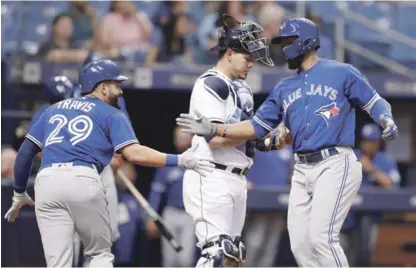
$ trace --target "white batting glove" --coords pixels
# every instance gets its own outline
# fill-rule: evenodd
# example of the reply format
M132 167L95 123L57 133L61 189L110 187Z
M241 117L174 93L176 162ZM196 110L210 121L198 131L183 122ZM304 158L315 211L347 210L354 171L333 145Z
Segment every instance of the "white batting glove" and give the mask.
M8 222L14 222L15 220L18 216L20 209L25 205L27 205L34 206L35 204L31 197L25 192L24 193L20 193L14 192L14 195L12 199L13 201L11 208L8 210L4 217L4 218L8 220Z
M385 141L387 141L395 139L398 135L398 129L393 119L387 116L381 115L380 117L380 121L382 125L383 129L382 135L382 139Z
M216 124L211 122L210 122L208 118L196 112L196 115L186 114L180 114L180 117L176 119L178 125L181 127L183 132L192 133L198 135L207 137L211 138L215 136L216 130Z
M212 172L214 170L215 166L212 162L214 160L210 157L203 157L199 156L194 153L196 149L197 149L199 145L197 144L178 156L178 166L193 170L197 172L201 175L203 176L207 176L207 174Z

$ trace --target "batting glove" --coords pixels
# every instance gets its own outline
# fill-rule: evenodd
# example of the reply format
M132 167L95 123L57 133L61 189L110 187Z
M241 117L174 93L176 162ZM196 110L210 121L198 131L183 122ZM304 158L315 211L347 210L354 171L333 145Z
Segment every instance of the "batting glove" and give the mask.
M196 115L186 114L180 114L180 117L176 119L177 123L177 125L181 127L183 132L192 133L198 135L207 137L210 139L214 137L216 133L216 124L209 121L210 120L206 117L197 112L196 111Z
M20 193L14 192L14 195L12 199L13 201L11 208L8 210L4 217L4 218L8 220L8 222L14 222L15 220L18 216L20 209L25 205L27 205L34 206L35 204L31 197L25 192L24 193Z
M398 135L398 129L393 119L387 116L382 115L380 116L380 120L383 130L382 135L382 139L385 141L389 141L395 139Z
M178 166L193 170L197 172L202 176L206 176L214 170L215 166L212 162L214 160L210 157L203 157L199 156L194 153L197 148L198 148L199 144L197 144L178 156Z

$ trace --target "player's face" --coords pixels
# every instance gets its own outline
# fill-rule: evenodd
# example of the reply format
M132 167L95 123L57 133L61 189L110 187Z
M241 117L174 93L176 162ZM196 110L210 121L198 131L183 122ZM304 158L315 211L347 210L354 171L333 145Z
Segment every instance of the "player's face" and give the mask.
M242 53L235 52L233 51L230 58L231 58L231 63L233 67L233 71L235 79L236 78L242 79L245 80L249 72L254 65L254 58L250 54Z
M123 95L123 91L121 90L120 83L119 81L108 81L110 82L106 83L105 92L106 102L115 107L119 109L120 109L119 98L119 97Z
M367 140L362 140L361 143L361 150L367 154L372 156L376 154L379 150L380 146L380 142L379 141Z

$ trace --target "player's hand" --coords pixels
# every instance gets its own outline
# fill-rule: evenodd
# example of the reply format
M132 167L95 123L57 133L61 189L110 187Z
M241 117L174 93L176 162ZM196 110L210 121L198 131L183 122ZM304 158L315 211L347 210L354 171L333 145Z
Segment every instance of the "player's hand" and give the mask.
M199 173L200 175L205 176L209 173L210 173L214 170L215 166L212 162L214 160L210 157L203 157L199 156L194 153L196 149L197 149L199 145L195 145L183 153L178 156L178 166L183 167L187 169L191 169Z
M33 206L35 205L34 201L31 198L26 192L22 193L20 193L14 192L14 195L12 199L13 201L11 208L8 210L4 217L4 218L8 220L8 222L14 222L15 220L18 216L20 210L24 205L28 205Z
M398 129L393 119L387 116L381 115L380 117L380 121L383 128L382 137L383 140L385 141L389 141L395 139L398 135Z
M362 165L363 170L367 173L371 173L374 169L372 164L371 161L370 157L367 157L369 156L363 154L363 155L360 156L360 161Z
M202 115L197 112L196 115L186 114L180 114L180 117L176 119L177 123L177 125L181 127L183 132L191 133L210 138L214 137L216 133L216 124L209 121L209 119Z
M160 235L160 233L157 226L156 225L153 220L149 219L146 222L146 228L147 234L149 239L155 238Z

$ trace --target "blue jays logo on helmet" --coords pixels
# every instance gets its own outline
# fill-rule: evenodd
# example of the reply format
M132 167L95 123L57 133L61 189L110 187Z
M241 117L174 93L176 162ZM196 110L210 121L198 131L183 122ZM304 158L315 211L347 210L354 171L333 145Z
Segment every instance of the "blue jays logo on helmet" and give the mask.
M279 35L271 40L272 44L283 44L285 40L291 39L295 39L292 44L286 46L284 49L285 56L289 59L293 59L302 55L304 55L310 51L319 49L320 45L319 34L318 28L316 26L311 20L304 18L292 18L284 21L281 25Z
M329 104L321 107L316 110L315 113L316 115L320 115L325 121L328 126L330 120L335 116L339 114L340 109L337 106L335 102L333 102Z
M361 136L363 138L361 139L378 141L382 139L382 134L380 128L375 124L370 123L365 125L364 125L361 131Z
M50 103L55 103L68 98L72 97L73 91L73 85L71 81L65 76L53 76L46 80L44 88L47 96L47 97Z

